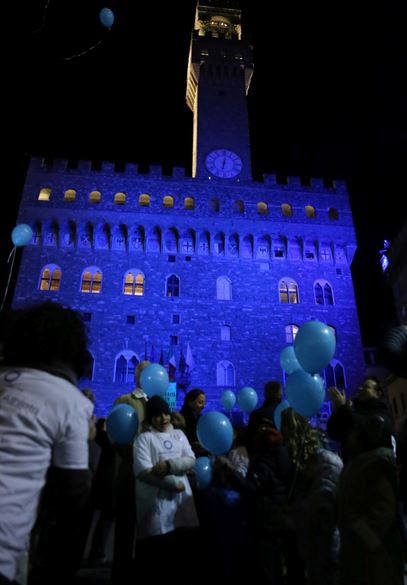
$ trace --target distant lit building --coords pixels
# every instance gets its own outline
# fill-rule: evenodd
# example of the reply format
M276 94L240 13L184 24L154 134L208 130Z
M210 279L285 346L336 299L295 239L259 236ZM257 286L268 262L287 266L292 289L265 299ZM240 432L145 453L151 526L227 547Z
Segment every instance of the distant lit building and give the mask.
M24 248L14 298L14 306L51 298L81 311L89 328L94 365L92 379L85 382L97 393L99 411L106 411L116 396L132 387L135 366L144 356L166 363L173 352L176 361L175 379L190 387L200 386L207 392L212 408L219 408L219 397L225 389L237 390L246 384L255 388L261 397L265 380L284 378L278 361L281 350L293 341L298 328L308 319L319 319L334 328L338 343L335 357L325 371L326 383L353 390L366 372L350 268L357 244L347 190L343 181L310 180L266 174L261 182L252 179L248 115L246 98L253 72L252 49L241 33L241 12L226 1L225 9L208 0L203 4L198 4L187 73L187 102L193 113L193 177L186 176L183 168L174 168L169 176L153 165L145 174L133 163L120 168L110 161L103 163L32 160L27 175L17 221L31 224L34 234L31 244ZM188 342L195 366L185 360Z

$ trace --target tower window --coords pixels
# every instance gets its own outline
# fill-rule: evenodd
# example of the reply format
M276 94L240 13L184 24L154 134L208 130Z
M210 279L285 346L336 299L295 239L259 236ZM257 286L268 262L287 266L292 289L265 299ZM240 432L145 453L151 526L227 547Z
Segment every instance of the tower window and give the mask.
M179 297L180 295L180 281L179 277L173 274L168 277L167 276L166 287L166 296L169 297Z
M69 189L65 191L64 196L64 200L67 201L74 201L76 198L76 191L72 189Z
M126 323L129 325L134 325L136 322L136 316L134 315L127 315L126 319Z
M89 196L89 201L92 203L99 203L101 200L101 192L99 191L92 191Z
M126 197L125 193L121 192L119 192L115 194L114 199L114 204L120 205L124 205L126 202Z
M149 207L150 205L150 195L146 194L141 194L139 197L139 206Z
M51 191L53 191L49 188L42 188L39 193L38 198L39 201L49 201L51 196Z
M102 280L102 272L98 268L92 267L85 270L82 275L81 286L81 292L85 293L89 293L98 294L101 292Z

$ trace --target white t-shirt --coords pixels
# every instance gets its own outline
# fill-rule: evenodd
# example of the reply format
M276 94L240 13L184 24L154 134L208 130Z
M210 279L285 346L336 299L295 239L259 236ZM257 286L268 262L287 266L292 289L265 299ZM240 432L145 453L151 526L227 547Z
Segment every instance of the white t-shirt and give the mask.
M57 467L68 469L88 469L88 445L89 423L93 410L93 405L75 386L66 380L43 371L27 368L0 368L0 572L11 580L15 579L16 567L19 559L27 549L29 535L35 521L40 493L44 485L47 471L51 463Z
M160 432L153 430L141 433L134 442L134 471L136 479L137 535L138 539L167 533L179 527L195 527L199 524L191 487L185 472L194 468L195 457L187 438L183 432L170 426L168 432ZM185 486L185 492L177 492L162 486L153 485L137 478L140 473L150 469L161 460L172 460L176 475L165 475L165 483L170 484L181 480Z

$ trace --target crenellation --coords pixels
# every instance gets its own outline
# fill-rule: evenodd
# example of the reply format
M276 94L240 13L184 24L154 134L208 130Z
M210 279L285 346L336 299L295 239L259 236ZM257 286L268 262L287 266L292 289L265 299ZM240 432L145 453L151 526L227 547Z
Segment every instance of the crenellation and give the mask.
M91 170L92 166L92 161L88 160L79 160L77 164L77 170L80 172L87 172Z
M112 161L102 161L101 166L101 171L102 173L111 174L115 173L115 163Z
M277 184L277 176L274 174L263 174L263 183L266 184L274 186L278 185Z

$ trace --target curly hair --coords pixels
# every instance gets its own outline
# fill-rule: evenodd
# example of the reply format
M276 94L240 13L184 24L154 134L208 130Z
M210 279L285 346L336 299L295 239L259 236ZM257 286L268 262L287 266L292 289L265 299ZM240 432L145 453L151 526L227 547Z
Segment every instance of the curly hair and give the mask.
M62 306L57 302L48 301L23 308L12 310L1 316L0 329L0 341L2 348L2 366L36 367L58 363L68 364L79 378L88 374L91 363L91 356L87 348L88 341L86 329L79 312Z
M321 445L321 441L318 430L312 428L307 419L296 412L290 407L281 411L281 431L284 441L287 445L292 459L295 465L303 469L307 461L316 451Z

